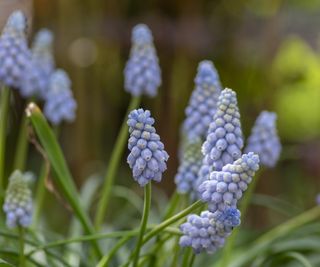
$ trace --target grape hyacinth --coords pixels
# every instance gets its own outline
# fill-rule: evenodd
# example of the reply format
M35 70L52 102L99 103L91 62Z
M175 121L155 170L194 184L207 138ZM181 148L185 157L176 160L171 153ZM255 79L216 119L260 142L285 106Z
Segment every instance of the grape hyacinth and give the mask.
M129 128L130 137L128 141L128 147L130 151L127 160L128 163L133 172L133 179L138 182L140 186L144 186L152 180L160 182L162 178L162 173L167 169L166 162L169 157L167 153L164 149L164 145L160 140L160 138L155 129L152 125L153 125L155 121L151 116L150 111L141 109L133 110L129 115L127 123Z
M212 121L209 126L207 138L202 147L202 152L204 156L201 168L200 167L198 178L194 185L193 191L197 194L199 186L205 181L209 179L209 174L214 170L218 171L222 169L223 166L229 163L232 163L241 156L241 150L243 146L243 140L241 126L239 108L238 110L236 94L233 90L226 88L220 93L218 101L217 108Z
M256 120L255 124L252 129L251 135L248 139L246 148L245 149L245 153L251 152L255 152L259 155L261 164L270 167L274 167L280 155L281 151L281 144L278 135L277 136L276 121L277 116L274 112L262 111Z
M26 18L21 11L15 11L9 17L6 24L0 37L0 82L8 86L16 88L20 88L22 76L27 66L31 61L31 53L27 45L26 35L26 31L27 27Z
M135 96L139 96L145 94L152 97L156 96L158 87L161 85L161 71L158 62L158 58L154 47L152 34L150 29L146 25L142 24L138 24L133 28L132 33L132 46L129 59L127 63L124 71L125 79L125 90Z
M36 95L44 99L48 91L50 76L53 72L55 66L52 52L53 48L53 36L52 32L46 29L41 29L36 35L32 47L32 62L28 66L24 74L21 89L21 93L24 97L28 97Z
M223 167L221 171L214 171L210 173L209 180L204 181L199 187L199 191L201 199L205 202L208 202L208 208L211 212L222 211L229 207L235 208L238 200L243 196L243 192L247 190L248 186L252 180L255 173L259 168L259 156L250 151L248 154L243 154L241 158L237 160L232 164L228 164Z
M75 119L75 110L77 106L75 99L73 97L72 92L70 88L71 86L71 82L68 76L65 71L58 69L51 75L49 83L49 91L47 92L45 105L44 106L44 113L47 118L55 125L59 124L63 119L70 122Z
M178 167L178 172L175 177L175 182L177 186L177 192L183 194L192 192L194 185L193 185L197 179L199 170L201 166L203 156L201 152L201 147L202 143L200 137L192 140L188 140L184 146L183 151L182 157L179 168Z
M215 171L220 171L225 164L231 163L241 157L241 150L243 146L243 138L242 134L239 110L237 104L236 94L233 90L226 88L220 94L218 102L218 107L213 120L210 124L207 137L202 147L202 150L205 157L206 164L213 165Z
M194 214L188 215L187 222L181 225L180 228L183 234L179 241L180 246L185 247L189 246L193 248L194 253L198 254L204 251L210 254L214 253L216 251L224 245L226 239L230 234L233 228L240 225L240 211L235 208L228 208L220 212L213 213L209 211L203 211L200 216Z
M27 227L31 224L32 220L32 202L31 191L28 187L26 178L20 171L16 170L12 174L9 179L9 184L6 192L5 201L3 209L6 214L6 223L9 228L11 228L19 226L23 227Z
M198 70L196 77L194 81L196 86L189 100L189 104L185 111L186 117L183 127L189 138L193 138L198 137L205 138L210 124L215 113L217 106L218 98L221 91L221 86L219 78L216 70L212 62L208 60L205 60L199 63Z

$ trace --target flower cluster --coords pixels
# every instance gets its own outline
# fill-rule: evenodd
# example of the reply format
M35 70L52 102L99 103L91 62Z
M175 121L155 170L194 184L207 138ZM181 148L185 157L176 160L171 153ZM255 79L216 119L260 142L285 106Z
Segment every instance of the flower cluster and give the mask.
M233 162L241 156L241 150L243 146L243 140L241 126L239 108L238 110L236 94L233 90L226 88L221 93L219 97L217 110L214 115L214 119L210 124L206 140L203 145L202 150L205 157L206 164L213 166L216 171L221 170L224 165Z
M281 150L281 144L279 138L277 134L276 123L276 115L274 112L262 111L256 120L254 127L252 128L252 132L249 138L248 137L247 145L245 149L246 153L250 152L254 152L258 154L260 158L261 164L270 167L274 167L279 157Z
M128 163L133 172L133 177L141 186L145 186L149 181L153 180L157 182L160 182L162 178L162 173L167 169L166 162L169 157L167 153L164 149L164 145L160 140L160 138L153 126L154 122L155 122L151 115L150 111L141 109L133 110L129 115L127 123L129 128L130 137L128 141L128 147L130 151L127 160Z
M237 160L232 164L228 164L223 167L221 171L213 171L210 175L210 179L205 181L200 185L199 190L200 196L203 201L209 203L208 207L211 212L222 211L229 207L235 208L238 200L242 197L243 192L248 188L248 184L251 182L253 177L255 173L259 168L259 156L253 153L252 151L247 154L243 154L241 158Z
M179 167L178 172L175 177L175 182L177 186L177 191L180 193L192 193L193 188L196 181L198 177L198 173L201 166L203 156L201 152L201 147L202 143L201 139L197 138L193 140L190 140L184 145L183 150L181 162Z
M6 214L6 223L9 228L18 227L16 226L26 227L30 225L32 221L32 201L31 192L27 184L26 177L19 171L14 171L9 179L9 184L6 192L5 201L3 209Z
M26 18L21 11L15 11L9 17L6 24L0 37L0 81L6 85L11 86L15 88L21 88L21 78L27 67L30 62L31 58L31 53L27 45L26 34L25 34L27 27Z
M189 138L193 138L198 137L205 138L207 132L210 124L215 113L217 105L218 97L221 91L221 86L219 78L216 69L211 61L206 60L199 63L198 70L195 80L195 84L196 86L190 98L189 103L185 111L186 117L183 127L185 131Z
M40 30L36 35L31 50L28 47L26 38L27 20L21 11L15 11L9 17L0 37L0 82L5 85L19 89L20 94L26 98L33 96L39 97L45 101L44 108L44 112L47 118L54 124L58 124L63 120L72 121L75 117L76 102L72 95L70 88L70 81L66 73L61 70L55 70L55 65L52 53L53 47L53 35L49 30L45 29Z
M75 100L73 97L72 92L70 88L71 86L71 82L67 74L62 70L58 69L51 75L49 83L49 89L46 95L46 101L44 107L44 113L49 120L55 125L59 124L62 120L71 121L75 120L75 112L77 105Z
M48 90L50 77L54 70L54 61L52 53L53 39L53 35L50 30L45 29L41 29L36 35L32 47L32 59L30 63L27 67L26 71L22 77L23 81L22 80L21 92L22 96L26 97L35 96L39 96L44 99L45 99Z
M161 83L161 71L158 63L158 59L156 53L153 43L153 39L152 34L150 30L146 25L142 24L138 24L133 28L132 33L132 48L130 54L130 58L127 63L124 71L125 79L125 90L129 92L134 96L138 96L142 94L146 94L153 97L157 94L157 90Z
M229 163L232 163L241 156L241 150L243 146L243 140L241 126L239 108L238 110L236 94L233 90L226 88L220 93L218 101L217 108L212 121L209 126L207 137L202 147L203 159L202 165L199 171L197 181L195 182L193 191L196 193L200 185L205 181L209 179L210 172L214 170L218 171L222 169L223 166Z
M188 246L192 247L195 253L201 253L203 250L210 254L215 252L218 249L224 245L226 239L230 234L233 228L240 225L240 210L233 208L229 208L219 212L213 213L209 211L203 211L200 216L194 214L188 215L187 222L181 225L180 228L183 234L180 240L180 246L184 247Z

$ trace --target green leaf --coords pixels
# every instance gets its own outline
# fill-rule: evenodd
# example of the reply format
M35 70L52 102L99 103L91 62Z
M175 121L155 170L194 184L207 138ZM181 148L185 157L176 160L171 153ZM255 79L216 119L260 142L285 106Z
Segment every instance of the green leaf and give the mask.
M15 266L11 264L4 260L0 258L0 267L13 267Z
M304 238L296 239L296 238L275 243L272 247L272 251L276 253L278 253L286 251L304 251L309 250L320 251L320 238L318 237L308 237Z
M250 247L242 248L237 251L234 251L232 261L229 266L234 267L246 266L255 259L258 255L262 255L264 253L269 249L271 244L276 241L287 236L294 231L315 220L320 217L320 207L317 206L301 214L300 214L272 229L258 238Z
M4 85L2 89L1 87L1 91L0 112L0 204L2 201L4 190L4 179L5 159L5 153L6 139L7 121L8 113L10 98L10 89L5 86Z
M278 212L284 215L291 216L296 214L301 211L295 206L294 206L287 202L281 199L271 196L260 194L254 194L252 200L252 204L263 206Z
M284 257L286 257L294 259L302 264L302 266L307 267L312 267L311 263L309 261L305 256L300 253L294 252L289 252L285 254Z
M36 104L30 103L26 110L27 116L31 122L39 139L56 174L54 178L57 183L62 191L66 199L69 203L73 210L75 214L81 223L85 231L89 234L93 234L95 231L89 217L81 205L77 190L70 172L68 168L64 157L61 149L56 139L54 134L45 118L40 110ZM94 241L91 241L97 255L101 257L102 254L98 246L98 243Z
M82 207L88 212L91 206L94 201L95 195L100 185L100 177L96 176L89 176L81 188L80 199ZM66 250L64 254L64 258L73 266L79 266L82 254L81 251L82 243L72 243L67 246L71 250ZM69 229L70 233L69 236L74 237L80 236L82 234L82 230L81 225L77 219L73 218Z

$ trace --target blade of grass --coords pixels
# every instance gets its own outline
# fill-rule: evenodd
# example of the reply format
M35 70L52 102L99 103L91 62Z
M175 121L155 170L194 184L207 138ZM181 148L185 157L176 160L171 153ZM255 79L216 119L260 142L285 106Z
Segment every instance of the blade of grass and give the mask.
M0 259L0 266L5 267L13 267L15 266L2 259Z
M47 168L46 164L42 164L40 171L39 176L37 183L37 187L35 197L35 210L33 218L33 228L37 229L36 228L39 223L42 210L44 202L45 194L46 190L45 187L45 183L46 175L47 177L49 171Z
M19 257L19 253L13 250L5 249L0 249L0 255L1 255L17 258ZM27 258L28 261L34 265L39 267L43 267L45 266L41 264L36 261L35 260L31 258ZM12 266L17 266L15 265L9 265ZM0 266L2 266L1 264Z
M5 157L6 135L7 127L7 121L8 113L10 98L10 90L7 86L2 86L1 92L0 109L0 205L2 205L3 196L4 192L4 177Z
M101 233L90 235L75 237L70 238L68 239L56 241L44 245L40 245L29 252L28 255L31 255L40 250L45 250L51 248L62 246L73 243L87 242L88 241L96 240L108 238L117 238L121 237L128 236L132 237L137 235L139 233L139 229L133 229L135 230L115 231L107 233ZM180 233L181 232L177 229L172 227L167 227L164 231L164 232L169 233L173 235L179 235ZM9 236L7 234L0 231L0 237L1 235L5 236ZM148 226L147 229L152 229L156 227L157 226ZM12 238L18 238L13 236Z
M33 227L36 228L40 220L41 215L43 206L44 205L46 189L46 179L48 178L50 171L50 163L47 158L46 155L42 155L44 160L40 169L35 197L36 201L35 202L35 212L33 218ZM54 135L58 140L59 133L59 129L60 128L56 127L53 130Z
M127 117L130 111L138 107L140 103L140 97L132 97L132 98L127 111L126 116L123 122L117 139L111 155L110 161L108 165L101 194L101 197L98 203L97 210L95 218L95 225L96 229L100 229L102 224L105 217L108 206L111 193L112 186L114 182L115 177L123 152L126 142L127 142L128 134Z
M95 195L99 186L101 182L98 176L91 176L86 179L86 182L82 185L80 193L81 204L88 213L94 200ZM83 244L79 243L71 243L66 247L68 248L65 252L63 256L71 265L75 266L79 266L81 261L82 247ZM73 217L69 227L69 236L72 237L80 236L83 233L81 225L77 219L77 218ZM86 265L92 265L88 260Z
M265 207L287 216L293 216L301 212L302 212L302 210L296 206L286 201L269 195L257 194L253 194L252 199L251 201L252 205L257 205Z
M25 115L24 114L22 120L21 118L21 123L19 131L19 135L18 137L15 155L14 164L14 169L20 169L18 170L24 171L26 162L26 159L28 151L27 129L27 119Z
M289 258L293 259L297 261L304 267L313 267L313 266L305 256L300 253L296 252L289 252L284 254L283 253L282 258Z
M97 267L104 267L108 266L109 262L116 252L132 237L130 236L126 236L122 238L116 243L116 244L110 251L110 252L103 257L96 266Z
M262 253L267 250L269 245L276 240L281 238L300 227L317 219L320 218L320 206L317 206L301 214L296 216L274 228L267 232L261 236L248 248L247 248L245 252L243 251L239 253L235 253L234 252L235 256L232 260L229 265L231 267L237 267L246 266L250 262L258 255Z
M60 147L55 137L46 120L38 107L34 103L30 103L27 108L27 116L31 122L40 141L47 154L47 156L51 164L57 175L55 180L63 192L64 195L67 200L81 223L87 234L93 234L95 231L89 217L81 205L75 184L68 168L64 157ZM101 257L102 255L97 242L93 240L92 245L97 255Z

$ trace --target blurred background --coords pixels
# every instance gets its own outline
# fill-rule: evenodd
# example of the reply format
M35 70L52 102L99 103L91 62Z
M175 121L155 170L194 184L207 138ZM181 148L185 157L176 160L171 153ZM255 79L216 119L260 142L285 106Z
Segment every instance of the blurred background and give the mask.
M278 115L278 127L283 147L282 156L276 168L264 171L258 185L257 193L281 198L301 210L315 204L315 198L320 188L320 0L293 0L289 1L275 0L220 0L178 1L166 0L139 1L117 0L98 1L54 0L15 1L1 0L0 4L8 9L22 8L33 18L30 39L37 30L45 26L55 33L55 54L57 66L67 70L73 82L73 90L78 103L77 118L74 123L62 125L60 140L79 187L92 175L103 176L120 126L124 117L130 97L123 89L123 69L129 54L131 28L138 23L145 23L152 29L162 71L163 83L155 99L143 98L142 106L151 110L156 120L156 127L170 156L169 167L161 184L155 186L168 197L174 189L174 176L178 167L177 152L179 141L179 128L184 118L184 110L194 86L193 81L199 61L209 59L213 61L219 73L223 86L232 88L237 92L244 134L247 138L256 117L262 110L276 111ZM260 227L277 223L284 215L260 211L261 207L254 206L246 223ZM126 163L127 150L123 157L121 168L116 178L116 183L133 188L138 194L142 193L131 177L130 171ZM17 125L23 111L24 102L16 96L20 109L15 110L12 126ZM40 156L31 148L30 166L37 172ZM115 207L120 204L116 199L112 202ZM5 10L0 8L2 18ZM254 216L258 210L260 216Z

